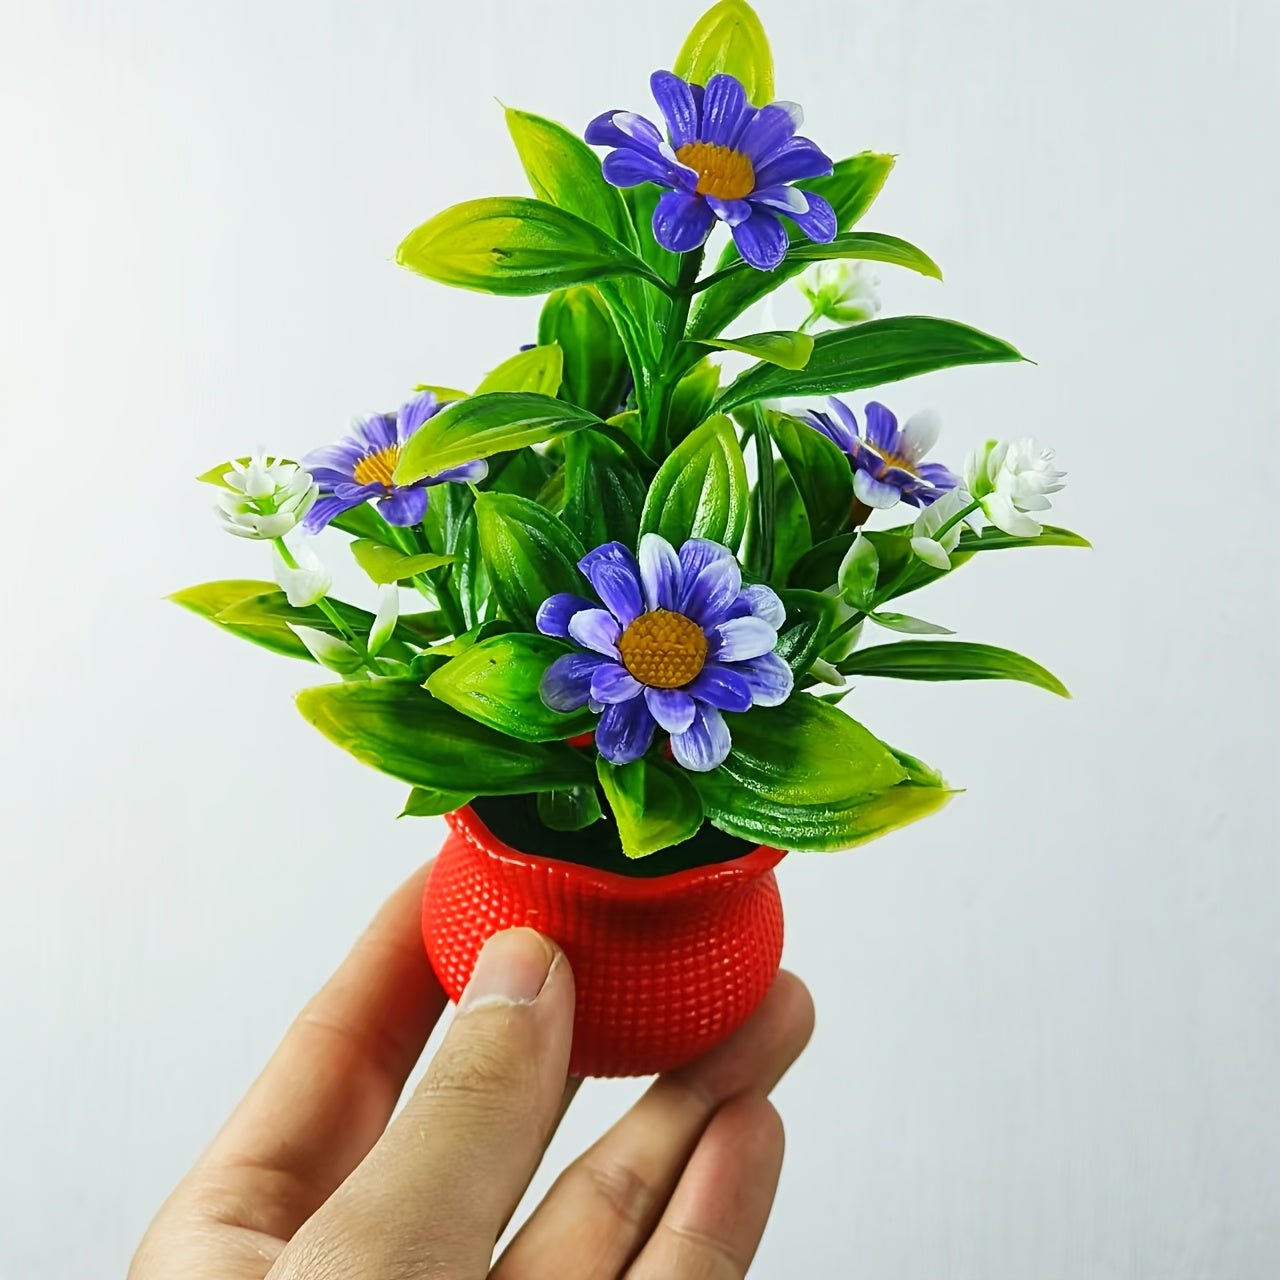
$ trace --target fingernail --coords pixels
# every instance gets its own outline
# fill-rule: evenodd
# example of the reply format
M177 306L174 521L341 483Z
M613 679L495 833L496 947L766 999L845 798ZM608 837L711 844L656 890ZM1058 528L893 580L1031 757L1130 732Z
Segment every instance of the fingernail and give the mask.
M481 1007L531 1004L542 991L558 952L545 938L530 929L520 928L498 933L488 940L481 951L469 982L458 1005L459 1015Z

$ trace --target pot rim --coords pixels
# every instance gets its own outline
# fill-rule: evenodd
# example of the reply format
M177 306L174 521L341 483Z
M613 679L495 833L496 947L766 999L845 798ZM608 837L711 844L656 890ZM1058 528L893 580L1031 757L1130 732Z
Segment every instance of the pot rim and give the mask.
M774 868L786 854L787 850L761 845L736 859L702 865L665 875L649 877L632 877L574 862L523 852L503 842L492 832L469 804L444 815L449 826L470 844L487 855L507 864L569 874L579 883L593 887L603 896L624 897L632 901L657 900L669 897L673 891L713 890L728 883L756 879Z

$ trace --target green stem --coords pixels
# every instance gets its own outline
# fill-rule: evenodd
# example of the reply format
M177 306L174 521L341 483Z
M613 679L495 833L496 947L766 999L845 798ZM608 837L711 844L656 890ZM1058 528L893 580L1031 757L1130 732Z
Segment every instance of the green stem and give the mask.
M676 380L677 355L684 340L693 296L697 286L697 277L703 261L704 250L700 248L682 255L678 279L671 290L672 303L665 330L663 346L643 422L643 435L649 454L658 456L666 452L668 402Z
M445 620L455 637L463 635L468 630L459 599L448 583L449 565L421 574L430 584ZM434 547L424 528L416 527L412 535L417 545L416 550L439 554L453 554L449 551L441 551Z
M758 476L754 498L755 531L751 548L751 569L766 583L772 578L774 566L776 508L775 475L772 434L760 405L752 404L749 409L756 450Z
M349 642L355 651L363 655L366 653L364 644L349 628L331 602L324 596L317 601L317 606L334 626L342 637ZM273 540L275 546L286 566L291 569L298 570L300 566L282 537Z

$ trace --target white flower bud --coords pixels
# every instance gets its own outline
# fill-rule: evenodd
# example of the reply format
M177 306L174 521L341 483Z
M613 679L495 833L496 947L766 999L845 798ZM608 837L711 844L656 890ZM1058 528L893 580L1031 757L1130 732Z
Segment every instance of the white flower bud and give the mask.
M379 653L393 633L399 617L399 592L395 583L383 585L380 589L376 614L369 635L367 645L369 654L372 658Z
M1010 442L989 441L971 454L966 464L966 484L975 498L980 499L985 516L1004 532L1014 537L1036 537L1042 532L1042 525L1026 512L1048 510L1051 505L1047 495L1062 490L1066 473L1053 468L1054 452L1040 447L1033 438L1028 437Z
M291 629L303 643L314 658L322 665L343 675L353 674L363 666L363 659L345 641L320 630L297 624L289 624Z
M859 323L873 318L880 312L879 277L867 262L846 260L834 260L816 264L803 273L798 282L816 317L844 325Z
M291 552L298 565L294 568L287 564L278 549L273 549L274 578L286 595L289 605L295 608L305 608L315 604L327 595L332 583L331 575L317 556L309 547L301 546Z

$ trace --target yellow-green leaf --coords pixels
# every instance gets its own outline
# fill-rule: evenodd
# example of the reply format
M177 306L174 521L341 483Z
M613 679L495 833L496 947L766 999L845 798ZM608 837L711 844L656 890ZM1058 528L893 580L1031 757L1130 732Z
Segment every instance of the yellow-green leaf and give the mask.
M701 339L701 345L745 354L765 362L793 371L805 369L813 351L814 339L806 334L790 331L769 331L733 339Z
M379 585L407 580L418 574L454 562L455 556L425 553L416 555L408 555L374 541L360 539L351 543L351 551L356 560L372 580Z
M500 364L487 375L475 392L476 396L500 392L526 392L555 397L559 391L563 375L563 351L556 342L519 352Z
M756 106L765 106L773 101L774 89L773 59L763 25L752 7L743 0L721 0L702 16L687 37L674 65L675 74L686 80L703 85L715 74L724 73L734 76L742 83L749 101Z

